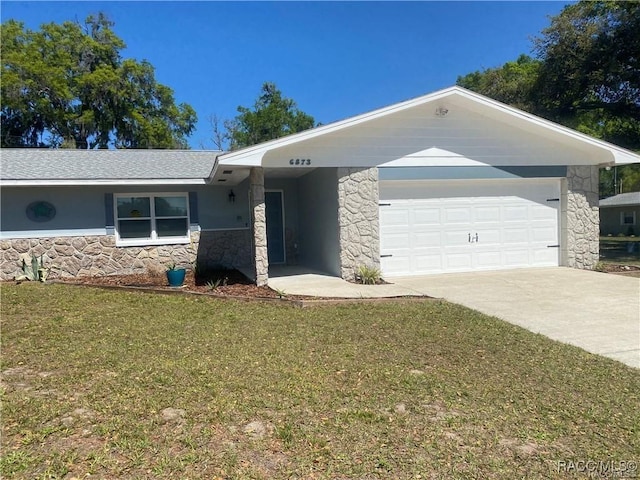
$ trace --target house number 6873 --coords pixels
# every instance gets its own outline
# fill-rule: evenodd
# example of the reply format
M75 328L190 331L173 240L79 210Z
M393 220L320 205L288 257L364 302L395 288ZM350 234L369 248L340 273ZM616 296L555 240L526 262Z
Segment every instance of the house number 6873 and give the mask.
M297 158L295 159L291 158L289 162L290 165L302 166L306 166L311 165L311 159L301 159Z

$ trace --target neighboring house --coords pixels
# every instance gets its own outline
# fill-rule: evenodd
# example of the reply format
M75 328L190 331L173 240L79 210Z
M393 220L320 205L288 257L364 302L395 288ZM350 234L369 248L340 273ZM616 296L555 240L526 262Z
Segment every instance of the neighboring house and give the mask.
M355 117L234 152L128 150L100 151L11 149L1 151L2 278L14 278L22 255L43 253L46 263L55 265L62 276L115 274L161 268L172 259L182 264L193 260L204 266L251 267L258 285L266 284L270 265L300 265L351 280L361 265L380 268L384 277L437 273L562 265L590 269L598 262L598 167L640 162L640 156L455 86Z
M640 235L640 230L638 222L640 219L640 192L629 192L620 194L600 200L599 204L600 210L600 231L601 235Z

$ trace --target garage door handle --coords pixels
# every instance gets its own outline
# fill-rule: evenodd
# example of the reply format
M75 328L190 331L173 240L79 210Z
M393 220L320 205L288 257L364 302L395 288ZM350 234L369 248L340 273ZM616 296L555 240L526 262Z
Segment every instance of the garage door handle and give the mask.
M388 255L380 255L380 258L386 258L394 256L391 254L386 254Z
M547 245L547 248L558 248L561 246L558 244L554 245Z
M379 206L391 206L391 203L380 203Z

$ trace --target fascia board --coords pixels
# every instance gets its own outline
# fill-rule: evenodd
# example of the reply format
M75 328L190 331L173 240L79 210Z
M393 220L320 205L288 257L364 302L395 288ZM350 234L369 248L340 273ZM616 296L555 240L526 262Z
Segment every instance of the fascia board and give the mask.
M236 156L229 158L224 158L224 156L219 157L218 164L220 165L235 166L254 167L258 167L262 165L262 160L264 156L268 149L261 149L257 151L245 152L241 155Z
M41 186L104 186L135 185L140 186L151 185L206 185L206 179L153 179L147 180L143 179L109 180L21 180L9 180L0 180L0 186L16 186L20 187Z

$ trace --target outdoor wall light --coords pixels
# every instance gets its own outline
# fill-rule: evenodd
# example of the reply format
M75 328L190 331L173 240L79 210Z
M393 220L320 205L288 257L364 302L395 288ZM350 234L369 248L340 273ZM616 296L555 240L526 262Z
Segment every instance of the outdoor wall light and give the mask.
M233 191L234 190L230 190L229 195L228 193L228 198L230 203L234 203L236 197Z

